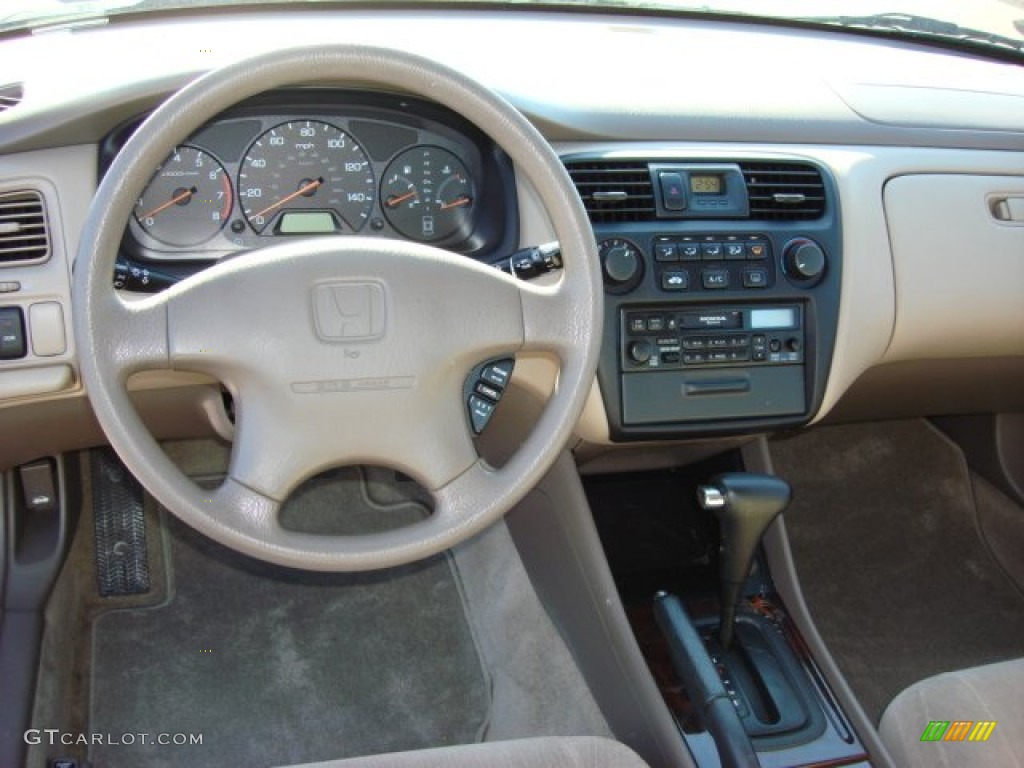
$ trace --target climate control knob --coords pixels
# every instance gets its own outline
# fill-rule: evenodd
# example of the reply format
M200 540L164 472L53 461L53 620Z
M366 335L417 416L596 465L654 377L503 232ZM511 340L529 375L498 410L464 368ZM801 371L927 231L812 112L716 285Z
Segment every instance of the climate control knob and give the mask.
M599 255L603 269L606 285L610 288L622 290L627 290L635 286L642 275L643 266L642 257L638 247L628 240L616 238L604 240L599 244Z
M827 264L826 256L822 247L812 240L805 238L798 238L789 242L785 247L783 253L783 267L787 275L794 280L805 285L818 282L824 274Z
M643 364L649 361L653 353L653 346L649 340L637 340L630 343L628 353L631 360L638 364Z

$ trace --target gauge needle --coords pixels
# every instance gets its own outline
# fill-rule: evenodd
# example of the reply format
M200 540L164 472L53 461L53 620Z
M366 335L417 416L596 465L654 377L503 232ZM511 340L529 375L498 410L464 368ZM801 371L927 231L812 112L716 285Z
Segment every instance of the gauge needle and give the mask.
M304 185L294 192L281 199L251 216L256 217L261 216L288 202L297 197L305 194L317 188L323 184L323 179L317 179Z
M153 216L172 206L181 202L192 196L198 190L194 187L183 191L168 201L139 217L140 219L144 220Z
M444 210L459 206L466 205L471 202L471 198L468 196L462 196L440 206L440 210Z
M386 206L394 208L406 200L411 198L417 196L418 192L414 190L412 191L400 196L389 198L386 202Z

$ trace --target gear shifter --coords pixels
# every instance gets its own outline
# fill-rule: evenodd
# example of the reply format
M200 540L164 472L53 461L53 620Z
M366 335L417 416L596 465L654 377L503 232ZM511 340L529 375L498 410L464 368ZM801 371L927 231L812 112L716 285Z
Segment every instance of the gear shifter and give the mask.
M736 609L741 597L743 585L750 571L756 550L767 527L788 504L791 494L790 486L779 477L750 473L725 473L713 477L709 484L698 487L698 502L703 509L713 511L718 518L720 526L720 616L719 637L724 649L729 649L734 632Z

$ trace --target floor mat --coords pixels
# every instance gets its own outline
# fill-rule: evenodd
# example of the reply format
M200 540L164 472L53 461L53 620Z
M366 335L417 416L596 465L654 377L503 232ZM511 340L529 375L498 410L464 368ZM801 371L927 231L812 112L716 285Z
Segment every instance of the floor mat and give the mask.
M107 735L112 743L91 746L90 758L98 768L187 766L268 766L476 741L487 722L490 686L466 619L460 589L447 555L380 574L313 574L269 566L220 547L166 516L172 589L170 600L156 608L113 611L99 617L94 626L90 732ZM421 506L407 502L386 506L371 501L357 470L344 470L297 493L286 516L294 521L365 518L362 530L410 522L425 514ZM194 734L201 736L202 745L188 743Z
M777 473L793 484L794 498L785 519L802 588L821 635L869 715L877 722L889 701L908 685L937 673L1024 655L1024 598L993 559L980 537L970 476L959 450L928 423L921 420L822 428L770 444Z

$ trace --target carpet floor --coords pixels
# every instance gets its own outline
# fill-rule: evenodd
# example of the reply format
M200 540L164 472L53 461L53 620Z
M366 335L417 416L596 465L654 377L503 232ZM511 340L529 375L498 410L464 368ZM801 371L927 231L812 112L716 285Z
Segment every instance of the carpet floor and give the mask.
M823 638L868 714L877 722L890 700L910 684L942 672L1024 656L1024 596L994 557L982 533L974 481L958 448L926 421L918 420L814 429L770 444L776 472L793 485L794 497L785 520L803 592ZM1024 510L1017 509L1016 520L1004 523L1024 530Z
M91 746L89 758L103 768L138 766L269 766L478 741L487 723L491 686L466 617L460 586L448 555L382 573L345 575L298 572L255 561L210 542L164 513L165 546L169 588L167 600L158 606L105 612L94 621L89 731L113 735L120 744ZM383 504L373 501L358 470L343 470L311 483L291 501L282 516L298 528L323 531L334 520L345 520L347 532L407 524L426 513L414 500ZM201 734L202 745L141 743L140 733L151 743L163 734ZM131 745L120 734L135 734Z

